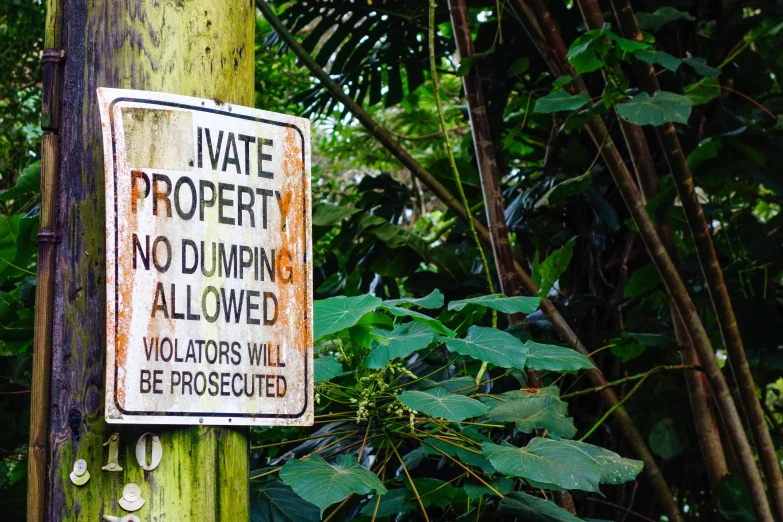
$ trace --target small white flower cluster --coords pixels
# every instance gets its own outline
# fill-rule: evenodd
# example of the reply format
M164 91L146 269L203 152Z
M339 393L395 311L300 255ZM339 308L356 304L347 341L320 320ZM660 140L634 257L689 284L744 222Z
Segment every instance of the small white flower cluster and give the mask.
M411 432L415 431L414 430L415 416L418 412L402 403L398 400L395 400L387 406L386 410L389 414L394 415L400 418L408 417L408 421Z

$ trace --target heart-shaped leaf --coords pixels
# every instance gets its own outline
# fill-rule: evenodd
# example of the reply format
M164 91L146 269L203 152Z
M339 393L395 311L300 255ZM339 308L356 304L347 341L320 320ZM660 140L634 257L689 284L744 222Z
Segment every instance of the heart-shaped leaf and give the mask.
M575 95L571 95L563 89L558 89L537 100L534 108L534 112L548 114L563 111L572 111L578 109L586 104L590 101L590 96L583 92L581 92Z
M500 398L506 402L500 402L495 399L489 399L490 409L486 417L492 422L515 422L517 429L525 433L531 433L536 429L545 429L555 436L565 438L572 438L577 432L572 418L567 416L568 410L568 404L555 397L539 393L532 393L520 391L505 393Z
M314 302L314 323L313 331L314 342L325 336L355 325L364 314L373 311L381 303L381 299L370 295L363 295L354 297L334 297Z
M412 304L427 309L434 309L441 308L444 304L444 297L440 290L435 289L429 295L419 298L403 298L383 301L383 305L390 306L398 306L401 304Z
M639 93L626 103L618 104L617 109L621 117L636 125L652 125L657 126L669 122L687 123L691 113L692 103L689 97L665 91L657 91L652 98L645 92Z
M362 495L374 490L377 494L385 494L387 490L377 476L362 466L354 457L346 455L337 456L337 462L333 467L317 454L313 452L307 460L289 460L282 468L279 473L280 477L284 483L292 487L295 492L305 500L318 506L322 515L327 507L344 499L354 493Z
M520 492L514 492L500 500L499 508L502 513L509 513L521 520L528 522L585 522L553 502Z
M314 358L314 382L321 382L330 380L338 375L343 371L342 364L336 360L334 356L331 355L323 357Z
M435 388L425 391L414 391L408 390L404 391L398 396L398 400L407 406L422 413L454 422L459 422L465 419L483 415L488 411L488 407L479 401L459 394L452 394L442 388Z
M683 61L663 51L651 50L644 49L635 52L633 56L646 63L659 65L673 72L677 71L682 62Z
M590 369L594 367L588 358L572 349L558 346L538 343L532 341L528 341L524 344L527 349L527 367L538 370L547 370L561 372L575 372L581 369Z
M433 341L435 334L429 326L414 321L397 326L393 331L385 330L373 330L372 335L377 339L372 342L372 350L365 361L365 365L370 368L382 368L390 361L396 358L404 357L418 350L425 348Z
M504 313L511 314L518 313L529 314L534 312L538 309L541 299L536 297L527 297L523 296L511 297L506 297L501 294L493 294L450 302L447 310L460 311L469 305L476 305L497 310Z
M578 489L586 491L599 491L601 468L598 462L588 454L580 449L561 441L537 437L530 441L526 447L520 448L508 445L498 445L487 442L483 443L482 450L484 455L500 473L546 483L554 484L565 489Z
M374 516L378 518L393 517L399 514L404 514L409 512L416 507L415 501L411 500L411 495L408 489L401 488L397 489L389 490L387 494L381 496L379 502L377 496L371 497L368 502L361 511L361 514L367 517L372 517Z
M575 447L585 452L595 459L601 467L601 475L600 482L604 484L619 485L634 480L643 469L643 462L636 460L624 458L613 452L597 446L577 441L561 441Z
M470 327L464 339L453 338L439 338L446 343L447 350L471 357L501 367L523 369L525 365L527 350L520 340L513 336L494 328L475 326Z
M456 336L456 332L455 332L444 325L438 320L421 313L406 308L395 306L389 306L382 303L381 307L389 311L393 315L399 317L409 317L415 321L419 322L428 326L435 332L442 335L446 335L450 337Z
M654 32L661 28L664 25L677 20L682 19L690 21L694 21L694 17L688 13L681 11L669 6L664 6L652 13L640 12L636 13L639 25L642 29Z
M295 493L292 488L278 480L259 483L251 482L250 507L250 517L249 522L317 522L321 520L320 512L317 506L304 500Z

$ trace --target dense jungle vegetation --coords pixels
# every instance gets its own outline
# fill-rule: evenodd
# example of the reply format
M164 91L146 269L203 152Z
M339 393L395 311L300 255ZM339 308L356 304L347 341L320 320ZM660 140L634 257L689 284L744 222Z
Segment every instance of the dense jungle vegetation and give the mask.
M252 429L251 518L254 522L296 520L513 520L536 521L783 520L783 335L783 96L783 3L767 0L302 0L259 4L256 40L256 108L307 116L313 123L313 248L314 252L316 421L314 427ZM38 217L41 82L44 6L32 0L4 0L0 5L0 357L0 492L4 520L24 520Z

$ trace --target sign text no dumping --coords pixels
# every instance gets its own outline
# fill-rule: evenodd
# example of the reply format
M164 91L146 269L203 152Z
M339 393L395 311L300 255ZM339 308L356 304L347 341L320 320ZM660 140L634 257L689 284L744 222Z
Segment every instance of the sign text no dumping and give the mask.
M309 122L305 119L195 98L133 90L98 89L103 133L106 181L107 318L106 418L109 423L307 425L313 420L310 158Z

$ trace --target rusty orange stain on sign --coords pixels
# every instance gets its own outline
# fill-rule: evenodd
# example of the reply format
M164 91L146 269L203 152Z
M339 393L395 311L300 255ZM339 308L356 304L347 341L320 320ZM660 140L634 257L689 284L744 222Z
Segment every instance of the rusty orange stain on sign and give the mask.
M109 423L272 425L307 425L313 422L311 218L309 122L305 119L189 97L139 91L98 89L104 142L106 182L107 320L106 418Z

